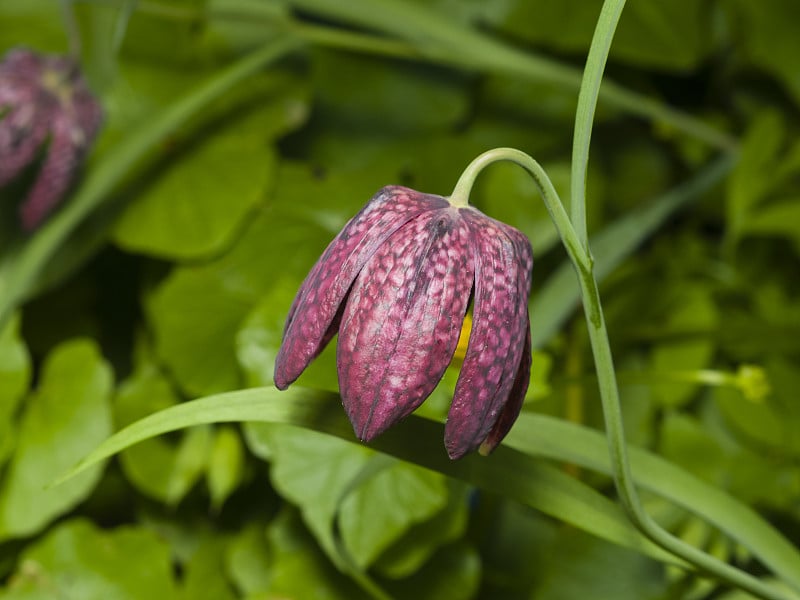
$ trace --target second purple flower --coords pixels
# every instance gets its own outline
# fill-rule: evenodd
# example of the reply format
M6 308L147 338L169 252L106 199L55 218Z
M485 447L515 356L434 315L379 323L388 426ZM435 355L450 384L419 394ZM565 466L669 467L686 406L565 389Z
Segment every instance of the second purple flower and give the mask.
M520 411L528 385L531 361L528 303L533 259L530 243L520 231L488 217L473 207L455 207L446 198L392 185L380 190L332 241L303 283L290 310L275 368L275 383L280 390L288 387L338 332L337 361L340 389L344 406L359 439L369 441L415 410L436 387L453 357L471 297L473 301L473 325L445 428L445 447L453 460L479 447L487 453L496 447L512 426Z
M102 121L102 108L85 83L75 62L68 57L53 55L41 55L26 49L15 49L8 52L0 64L0 187L16 178L43 154L41 166L27 198L20 207L20 217L24 229L33 230L49 215L65 194L99 129Z

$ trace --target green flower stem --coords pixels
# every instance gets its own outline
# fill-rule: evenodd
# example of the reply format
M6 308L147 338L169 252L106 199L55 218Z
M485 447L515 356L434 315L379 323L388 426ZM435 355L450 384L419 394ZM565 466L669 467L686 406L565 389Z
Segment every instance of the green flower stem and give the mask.
M111 193L148 154L153 152L158 143L172 133L205 106L267 65L302 45L297 39L281 36L254 51L175 103L146 125L127 137L95 164L79 188L66 204L29 239L20 247L0 259L0 329L15 307L26 299L36 285L37 278L48 262L59 250L79 224L94 210L110 197Z
M469 164L457 182L449 201L456 206L467 206L470 192L476 178L485 167L496 161L510 161L522 167L532 176L577 273L598 380L605 422L614 481L622 504L635 527L654 543L696 567L701 572L766 600L789 600L786 595L745 572L685 543L662 528L645 512L636 489L627 453L619 395L611 350L591 257L587 249L580 242L560 199L544 169L529 155L511 148L497 148L481 154Z
M541 194L547 209L566 248L574 263L582 265L586 269L591 269L592 260L589 254L584 249L576 235L569 218L550 179L541 165L527 154L516 149L503 147L490 150L478 156L465 169L457 182L453 192L449 198L452 205L462 207L468 206L470 193L476 178L485 167L494 162L501 161L510 161L525 169L533 178Z
M570 211L572 223L583 247L588 247L588 237L586 219L586 176L592 128L606 62L617 25L625 4L625 0L607 0L603 5L596 26L588 54L578 98L575 121L571 166Z

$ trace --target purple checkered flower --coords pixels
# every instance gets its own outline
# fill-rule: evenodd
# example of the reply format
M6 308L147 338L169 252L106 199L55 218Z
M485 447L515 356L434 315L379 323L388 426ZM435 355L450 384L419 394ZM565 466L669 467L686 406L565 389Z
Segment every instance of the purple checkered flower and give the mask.
M7 185L43 154L41 167L27 197L20 207L20 216L23 228L29 231L37 227L55 207L64 195L100 127L102 116L101 106L88 89L74 61L68 57L40 55L25 49L13 49L6 54L0 65L0 186Z
M452 205L447 198L391 185L380 190L329 245L300 288L289 313L275 367L275 385L285 390L338 332L337 363L342 402L358 437L368 442L416 409L432 392L452 360L469 303L473 299L473 318L469 341L445 426L445 447L453 460L480 447L485 454L496 448L519 414L529 382L531 359L528 302L533 261L530 243L521 232L472 208Z

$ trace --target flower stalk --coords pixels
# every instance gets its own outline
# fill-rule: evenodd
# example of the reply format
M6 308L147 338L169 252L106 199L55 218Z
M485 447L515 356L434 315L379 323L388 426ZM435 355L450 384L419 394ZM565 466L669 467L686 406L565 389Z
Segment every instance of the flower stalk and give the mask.
M484 168L496 161L510 161L522 167L532 176L577 273L597 375L615 484L621 502L633 524L647 537L661 547L696 567L699 571L767 600L788 600L784 594L747 573L720 560L678 539L655 522L644 509L635 486L628 456L624 433L623 420L612 354L591 256L587 247L583 246L550 179L540 164L524 152L509 148L498 148L483 153L471 162L460 177L450 198L451 203L466 203L475 180Z

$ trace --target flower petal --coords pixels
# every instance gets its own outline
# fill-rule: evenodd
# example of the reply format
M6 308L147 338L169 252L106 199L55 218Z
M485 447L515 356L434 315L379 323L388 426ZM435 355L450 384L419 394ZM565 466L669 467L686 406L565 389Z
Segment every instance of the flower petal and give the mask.
M399 228L421 213L449 205L445 199L397 186L389 186L380 190L354 218L350 221L330 244L304 281L291 307L284 331L283 341L276 360L274 380L278 389L286 389L321 351L335 333L336 315L354 280L372 254Z
M494 425L486 438L479 447L479 452L484 455L491 453L500 443L510 430L521 411L529 384L532 360L531 351L530 318L527 317L527 326L528 330L520 364L517 371L508 399Z
M467 307L474 276L469 227L454 208L449 207L416 218L394 234L377 250L358 277L347 303L340 330L337 352L340 389L344 405L359 439L370 440L417 408L438 384L454 353Z
M60 115L52 125L51 139L44 162L28 196L20 208L21 221L24 229L30 231L39 225L60 201L72 181L74 173L80 163L82 149L77 147L73 142L71 131L71 125L64 115Z
M473 209L461 209L466 212L473 231L476 276L472 331L445 428L445 445L451 458L456 459L475 449L485 440L498 418L509 397L522 357L526 336L528 296L531 282L532 252L527 238L517 230L488 217Z
M18 176L26 166L33 162L48 136L48 125L45 119L36 118L35 104L25 104L14 108L0 120L0 186L4 185Z

